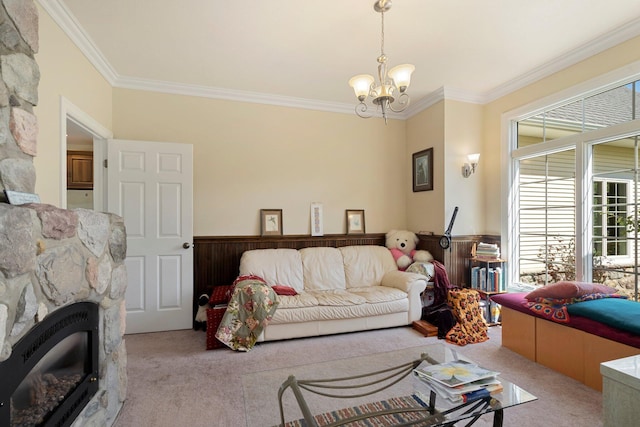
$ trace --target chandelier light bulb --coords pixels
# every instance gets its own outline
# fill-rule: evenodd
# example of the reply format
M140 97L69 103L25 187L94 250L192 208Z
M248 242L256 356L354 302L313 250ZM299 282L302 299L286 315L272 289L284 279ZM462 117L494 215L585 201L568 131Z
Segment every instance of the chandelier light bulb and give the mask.
M409 87L411 79L412 74L415 69L415 66L411 64L403 64L393 67L388 73L389 77L393 80L395 84L402 93Z
M364 74L353 76L349 81L349 84L354 90L356 96L362 103L366 98L370 91L371 86L374 82L374 78L370 75Z

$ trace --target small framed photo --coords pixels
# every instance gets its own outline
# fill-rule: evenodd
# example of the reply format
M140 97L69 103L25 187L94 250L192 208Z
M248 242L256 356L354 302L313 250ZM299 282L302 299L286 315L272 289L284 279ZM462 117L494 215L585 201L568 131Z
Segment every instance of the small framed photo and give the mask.
M365 221L364 210L346 210L347 234L365 234Z
M260 214L261 228L260 226L262 236L283 236L283 228L282 209L261 209Z
M311 204L311 236L323 236L323 209L321 203L315 202Z
M415 153L412 156L413 172L413 192L428 191L433 190L433 148L429 148Z

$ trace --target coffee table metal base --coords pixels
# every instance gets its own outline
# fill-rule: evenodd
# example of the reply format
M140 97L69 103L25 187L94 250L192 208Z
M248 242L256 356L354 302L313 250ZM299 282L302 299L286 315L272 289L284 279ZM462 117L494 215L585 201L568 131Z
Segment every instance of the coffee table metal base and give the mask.
M318 424L307 403L303 394L303 390L330 398L345 399L358 398L380 392L404 379L423 362L434 364L439 362L424 352L419 359L390 368L364 374L330 379L301 380L292 375L287 378L280 387L278 394L281 426L286 427L282 396L289 388L294 395L307 426L317 427ZM403 407L395 408L385 403L386 408L381 410L365 411L361 409L350 411L337 411L341 413L355 413L351 416L345 416L326 425L332 427L390 415L396 416L400 426L451 426L462 420L468 420L466 426L472 425L483 415L494 412L493 427L502 426L504 416L502 407L490 395L443 409L437 409L437 394L431 390L428 401L414 407ZM371 407L380 406L372 403ZM327 419L322 415L319 419ZM413 401L421 402L420 398Z

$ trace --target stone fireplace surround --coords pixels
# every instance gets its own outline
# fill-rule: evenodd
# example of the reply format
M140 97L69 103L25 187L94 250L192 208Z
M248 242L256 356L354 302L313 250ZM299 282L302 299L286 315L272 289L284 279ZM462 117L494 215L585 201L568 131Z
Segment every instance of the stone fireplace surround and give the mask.
M99 390L72 425L79 426L112 426L126 396L127 381L126 372L126 350L123 338L126 312L124 298L127 283L124 262L126 251L124 222L119 216L81 209L65 210L42 204L14 206L0 203L0 364L10 356L13 345L29 332L31 327L59 308L75 302L86 301L99 303Z
M75 302L90 301L99 305L99 389L72 425L77 426L112 426L125 399L127 386L125 343L123 339L126 313L124 301L127 280L124 262L126 254L126 233L123 219L117 215L82 209L65 210L44 204L12 205L0 202L0 364L10 357L13 347L36 324L55 311ZM35 170L32 159L37 153L37 120L33 111L38 102L37 88L40 75L34 56L38 49L38 13L34 0L0 0L0 190L35 193Z

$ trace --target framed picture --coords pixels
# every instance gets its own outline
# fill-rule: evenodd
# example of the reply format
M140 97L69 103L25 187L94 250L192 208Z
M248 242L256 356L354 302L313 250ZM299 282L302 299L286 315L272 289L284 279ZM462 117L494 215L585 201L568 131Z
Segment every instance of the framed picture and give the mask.
M260 213L261 229L261 236L279 236L283 235L283 228L282 209L261 209Z
M415 153L412 156L413 172L413 192L426 191L433 190L433 148L429 148Z
M311 236L323 236L323 211L321 203L311 203Z
M365 221L364 210L346 210L347 234L365 234Z

